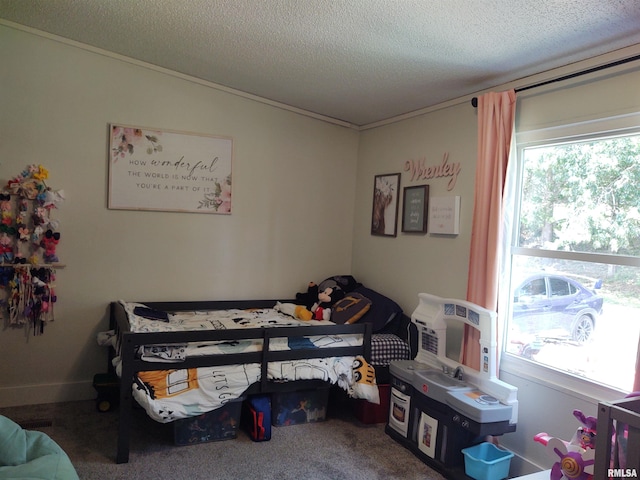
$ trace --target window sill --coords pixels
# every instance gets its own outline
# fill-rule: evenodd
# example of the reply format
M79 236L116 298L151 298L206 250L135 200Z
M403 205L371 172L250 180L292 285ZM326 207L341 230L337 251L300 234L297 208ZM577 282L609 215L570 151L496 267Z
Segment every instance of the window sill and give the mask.
M510 374L583 400L595 403L603 401L613 401L622 398L628 394L627 392L574 376L563 372L508 353L503 353L500 362L500 370Z

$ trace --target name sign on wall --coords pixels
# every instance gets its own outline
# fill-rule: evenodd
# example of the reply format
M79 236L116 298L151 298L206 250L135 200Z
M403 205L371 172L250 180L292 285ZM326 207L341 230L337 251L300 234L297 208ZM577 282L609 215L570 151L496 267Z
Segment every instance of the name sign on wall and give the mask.
M427 165L427 161L426 157L407 160L404 165L404 171L411 173L410 181L431 180L429 179L449 177L447 188L448 191L452 190L455 186L458 176L461 171L461 166L460 162L449 162L449 153L445 152L439 164Z
M233 143L232 138L171 131L153 130L130 126L110 125L109 187L108 209L172 211L227 214L231 214L231 200Z

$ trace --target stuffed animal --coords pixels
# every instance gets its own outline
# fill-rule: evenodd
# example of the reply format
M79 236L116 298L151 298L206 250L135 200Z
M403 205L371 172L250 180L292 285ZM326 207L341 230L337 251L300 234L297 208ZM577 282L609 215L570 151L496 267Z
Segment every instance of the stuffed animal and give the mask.
M301 304L295 310L295 316L300 319L305 320L326 320L330 319L331 309L331 305L344 297L344 292L335 282L330 286L324 282L319 286L312 282L310 282L306 293L297 293L296 298Z
M308 309L311 309L312 305L316 302L318 297L319 287L313 282L309 282L308 287L306 292L302 293L297 293L296 296L297 303L304 306Z

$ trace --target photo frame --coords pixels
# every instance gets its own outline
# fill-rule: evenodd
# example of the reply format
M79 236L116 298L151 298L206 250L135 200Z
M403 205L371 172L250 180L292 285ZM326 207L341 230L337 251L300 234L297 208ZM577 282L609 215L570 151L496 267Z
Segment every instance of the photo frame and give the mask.
M217 214L231 214L233 139L228 137L205 134L148 128L116 124L109 124L109 165L108 208L118 210L139 210Z
M429 192L429 185L422 185L420 186L404 187L403 195L402 232L409 233L427 233L428 204L429 200L428 196Z
M372 235L388 236L397 237L397 218L399 206L398 200L400 185L400 173L377 175L374 178L373 201L372 211L371 230Z

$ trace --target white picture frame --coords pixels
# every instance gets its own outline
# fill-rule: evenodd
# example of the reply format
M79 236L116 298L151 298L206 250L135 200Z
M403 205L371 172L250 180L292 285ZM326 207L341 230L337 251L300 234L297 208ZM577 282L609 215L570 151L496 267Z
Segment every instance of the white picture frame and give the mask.
M109 172L108 209L167 211L218 214L231 214L233 140L229 137L111 124L109 128Z

